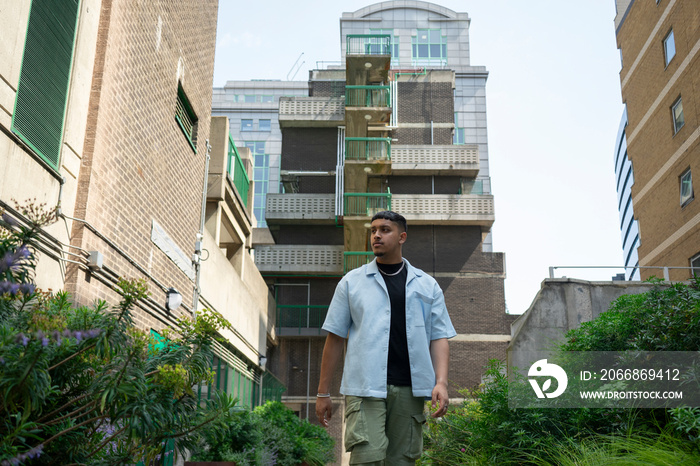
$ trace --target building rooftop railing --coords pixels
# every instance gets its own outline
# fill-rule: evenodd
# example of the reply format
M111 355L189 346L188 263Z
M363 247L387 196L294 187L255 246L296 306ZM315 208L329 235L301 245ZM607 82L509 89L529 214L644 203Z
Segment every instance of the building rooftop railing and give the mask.
M371 34L367 35L346 35L346 55L391 55L391 35L382 35Z

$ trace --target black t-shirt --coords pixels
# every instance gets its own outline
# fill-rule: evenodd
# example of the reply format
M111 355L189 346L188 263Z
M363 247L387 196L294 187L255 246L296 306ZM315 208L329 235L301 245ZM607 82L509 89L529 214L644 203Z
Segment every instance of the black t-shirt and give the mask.
M380 273L384 279L390 299L391 307L391 316L387 376L387 384L401 386L411 386L410 362L407 343L406 326L406 289L407 269L403 262L396 264L383 264L377 263Z

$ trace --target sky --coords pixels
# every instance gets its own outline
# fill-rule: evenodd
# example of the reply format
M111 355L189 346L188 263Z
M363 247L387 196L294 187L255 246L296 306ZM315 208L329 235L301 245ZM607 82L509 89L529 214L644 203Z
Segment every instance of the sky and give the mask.
M505 290L507 311L515 315L527 311L552 266L621 266L623 261L614 173L614 147L622 111L619 75L621 65L614 32L615 0L590 0L576 2L557 0L444 0L433 2L453 10L469 13L471 65L486 67L489 73L486 89L490 172L496 219L492 229L494 252L505 252L506 270ZM252 2L220 0L214 86L221 87L229 80L271 79L307 81L309 70L340 59L339 19L343 12L352 12L375 2L369 1L291 1L272 0ZM624 269L557 269L554 276L593 280L607 280Z

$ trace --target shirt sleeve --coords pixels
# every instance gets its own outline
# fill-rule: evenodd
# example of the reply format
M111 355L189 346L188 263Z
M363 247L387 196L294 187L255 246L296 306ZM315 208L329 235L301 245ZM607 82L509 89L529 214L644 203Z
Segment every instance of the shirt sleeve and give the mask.
M328 310L322 329L342 337L347 338L350 327L352 323L348 293L348 285L347 281L344 277L338 284Z
M435 340L443 338L452 338L457 335L446 308L444 296L440 287L435 281L434 285L433 296L433 303L431 311L431 340Z

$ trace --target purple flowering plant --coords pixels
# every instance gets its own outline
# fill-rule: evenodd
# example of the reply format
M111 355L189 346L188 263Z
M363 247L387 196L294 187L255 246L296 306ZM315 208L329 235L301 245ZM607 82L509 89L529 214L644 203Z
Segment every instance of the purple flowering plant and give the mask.
M162 348L155 352L148 334L134 327L132 308L148 296L148 287L143 280L120 280L117 291L122 298L116 306L100 300L89 306L76 306L67 291L47 292L35 287L33 280L36 263L33 247L42 228L53 216L36 207L16 209L25 217L21 220L0 211L0 466L20 464L133 464L140 461L147 465L171 451L173 442L178 452L193 448L200 429L234 409L235 401L224 393L213 393L211 399L201 405L192 387L209 380L213 338L220 327L230 325L215 313L202 312L202 323L184 322L172 331Z

